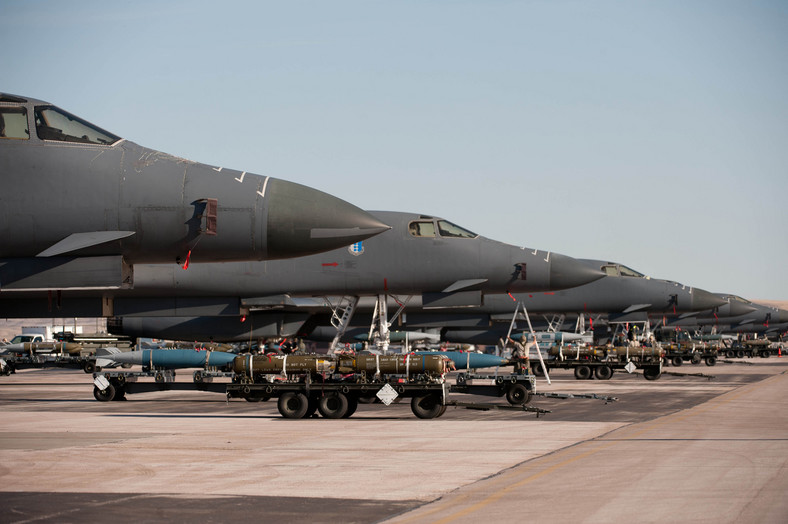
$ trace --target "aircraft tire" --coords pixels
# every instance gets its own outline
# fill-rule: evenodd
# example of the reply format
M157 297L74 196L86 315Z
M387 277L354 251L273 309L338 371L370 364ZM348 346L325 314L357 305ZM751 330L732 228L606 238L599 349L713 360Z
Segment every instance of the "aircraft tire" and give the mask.
M579 365L574 368L574 375L577 380L586 380L591 378L593 373L590 366L585 365Z
M309 399L303 393L290 391L282 394L278 400L278 409L280 413L284 418L295 419L300 419L305 417L310 406Z
M344 418L348 410L349 406L348 396L340 392L332 392L323 396L319 399L317 408L323 418L334 419Z
M114 398L115 394L115 387L110 383L105 390L101 390L96 386L94 386L93 394L95 399L99 401L104 402L110 401Z
M760 356L763 358L769 358L770 356L770 352L767 350L762 350Z
M413 412L418 418L425 419L431 419L440 416L442 408L444 407L438 394L430 393L425 395L413 397L411 404L411 408Z
M693 351L691 359L691 363L694 365L699 365L702 360L700 353L694 352Z
M525 405L530 401L532 396L531 393L523 384L515 383L509 387L506 393L506 399L512 406Z
M737 350L736 353L736 357L739 358L743 358L745 355L743 350Z
M599 380L609 380L613 374L613 370L610 366L604 365L602 366L598 366L594 369L594 373L595 377Z
M657 368L647 367L643 369L643 375L646 380L656 380L660 378L662 372Z
M674 366L678 367L682 365L683 364L683 360L682 357L678 356L671 358L671 364Z
M83 371L87 374L91 374L96 371L96 367L95 363L89 361L85 363L83 367Z
M708 366L712 366L716 365L717 359L718 358L714 356L710 356L705 359L705 364Z

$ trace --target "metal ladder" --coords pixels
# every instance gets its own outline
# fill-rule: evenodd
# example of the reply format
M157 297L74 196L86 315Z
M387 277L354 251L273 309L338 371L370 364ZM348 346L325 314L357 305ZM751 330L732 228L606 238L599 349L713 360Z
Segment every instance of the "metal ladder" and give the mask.
M358 296L352 297L343 297L337 306L332 308L332 316L330 320L332 326L336 328L337 332L329 346L329 353L336 353L336 347L347 328L358 304L359 300ZM337 313L341 310L342 312L341 316ZM347 304L343 303L347 300Z

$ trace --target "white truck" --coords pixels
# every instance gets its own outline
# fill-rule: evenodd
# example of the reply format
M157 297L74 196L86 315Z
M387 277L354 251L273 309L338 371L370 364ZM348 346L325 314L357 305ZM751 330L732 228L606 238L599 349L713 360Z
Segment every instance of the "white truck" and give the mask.
M11 343L35 342L44 342L53 341L53 332L51 327L47 326L22 326L22 334L14 337Z

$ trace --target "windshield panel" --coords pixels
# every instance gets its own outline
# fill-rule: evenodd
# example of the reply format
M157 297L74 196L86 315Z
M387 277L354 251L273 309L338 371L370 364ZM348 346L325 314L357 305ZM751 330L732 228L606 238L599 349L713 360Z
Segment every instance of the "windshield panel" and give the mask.
M15 139L29 139L29 133L26 109L23 107L0 107L0 138Z
M446 220L438 220L438 227L441 237L466 238L476 238L478 235L461 227Z
M619 265L621 277L622 276L627 277L634 277L643 278L646 276L632 269L622 265L620 267Z
M601 267L602 271L608 276L618 277L619 275L619 271L617 266L615 265L605 265Z
M50 106L35 106L35 115L36 129L39 139L48 140L92 144L109 145L117 142L120 138L58 108Z
M436 235L434 223L431 221L414 221L409 224L409 232L412 236L421 237L435 237Z

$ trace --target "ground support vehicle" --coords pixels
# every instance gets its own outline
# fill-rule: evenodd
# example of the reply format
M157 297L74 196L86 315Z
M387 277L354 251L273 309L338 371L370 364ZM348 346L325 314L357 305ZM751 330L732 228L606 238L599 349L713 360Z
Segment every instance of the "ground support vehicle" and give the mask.
M716 365L718 358L718 351L715 347L704 344L692 345L682 343L680 344L667 344L663 345L664 354L663 363L672 365L677 367L682 365L685 361L697 365L704 361L707 366L712 366Z
M482 375L461 373L456 376L455 383L449 387L451 392L500 397L505 396L508 403L512 405L524 405L529 403L535 392L535 377L531 374L489 375Z
M780 345L772 344L767 340L757 339L755 340L748 340L741 342L734 342L731 346L724 349L725 356L728 358L735 358L754 357L759 356L763 358L768 358L773 355L781 355L781 350Z
M0 365L0 374L7 375L13 373L18 369L39 368L56 367L81 369L86 373L92 373L96 370L95 355L88 353L79 354L57 353L50 353L48 354L32 354L10 355L4 356Z
M286 418L310 418L316 411L325 418L346 418L352 416L360 403L369 403L379 400L386 406L401 398L411 398L411 411L419 418L428 419L441 417L449 406L463 407L482 410L495 409L514 409L542 414L549 411L527 406L533 391L533 375L500 375L496 377L484 377L459 375L456 384L448 384L443 377L392 375L368 378L364 373L341 376L290 375L286 378L276 375L260 375L258 380L250 381L248 376L240 376L238 381L227 385L227 398L243 398L249 401L259 401L277 398L279 413ZM450 393L465 393L498 397L506 395L509 406L463 402L450 397Z
M591 379L595 377L600 380L609 380L617 369L632 373L639 369L647 380L656 380L662 375L662 349L658 347L627 347L590 346L586 347L562 348L551 348L548 354L544 356L544 363L549 373L550 369L572 369L576 379L581 380ZM536 376L543 376L542 364L537 359L531 358L531 369Z
M21 342L2 346L2 359L5 363L0 363L0 373L7 374L14 373L16 369L54 367L76 368L81 369L86 373L92 373L100 369L96 363L96 353L99 348L104 348L110 351L118 352L130 349L129 341L104 341L97 339L92 339L82 342L68 342L64 341L48 342ZM114 367L118 364L110 363L105 367ZM113 345L108 342L119 342Z
M342 418L352 415L360 402L373 402L377 399L387 405L400 398L411 398L411 410L417 417L426 419L440 417L449 405L461 406L465 404L447 398L452 386L445 381L450 361L446 356L436 353L382 355L378 354L345 354L335 355L252 355L235 358L233 368L238 380L227 388L228 397L239 397L252 401L277 397L279 412L286 418L307 418L317 411L325 418ZM518 403L518 409L529 410L525 405L528 390L534 385L528 377L509 378L510 386L518 385L512 396ZM499 396L509 390L509 386L504 388L494 387L494 395Z
M397 376L389 376L371 380L364 380L356 376L335 378L331 376L314 378L311 374L282 376L262 375L258 381L250 382L247 377L241 376L237 382L227 385L227 398L243 398L249 401L259 401L277 398L277 406L282 417L294 419L309 418L317 411L325 418L346 418L352 416L360 403L372 403L377 398L387 406L399 398L411 398L411 410L417 417L426 419L439 417L445 412L448 386L443 380L407 380Z
M411 398L411 410L419 418L427 419L439 417L451 406L482 410L499 409L512 409L543 414L550 411L527 406L533 394L534 377L530 375L500 375L496 377L464 376L454 384L450 384L441 377L437 378L422 376L409 377L393 375L368 380L362 375L330 377L314 377L310 374L282 376L278 375L258 375L253 382L249 376L235 373L203 370L195 371L191 382L176 382L174 370L152 370L148 371L107 371L94 373L94 397L100 401L124 400L127 394L156 391L179 390L209 391L226 394L227 398L242 398L252 403L277 398L279 412L286 418L307 418L318 412L325 418L348 418L355 412L359 403L370 403L378 400L386 405L403 398ZM502 405L465 402L448 398L451 392L500 397L505 395L510 404ZM231 382L214 382L213 378L230 378Z
M139 372L107 372L94 374L94 395L97 400L105 401L121 398L130 392L172 389L193 389L219 391L223 386L227 398L241 398L253 402L277 398L279 412L286 418L305 418L319 412L324 418L340 418L352 416L360 402L373 402L378 400L387 405L400 398L411 398L411 410L417 417L427 419L441 416L449 405L482 409L501 409L501 406L473 404L447 399L450 391L507 397L510 405L505 407L542 413L547 411L526 406L533 392L535 377L523 374L487 376L464 375L453 385L446 381L449 360L441 354L415 354L399 355L361 354L320 355L310 354L283 355L277 354L236 356L232 361L232 373L221 373L212 368L195 370L191 384L175 383L175 373L172 368L145 369ZM213 378L230 376L232 382L214 383ZM153 382L138 380L142 378L153 378Z
M449 388L452 393L461 393L501 397L505 396L507 401L512 405L528 404L535 395L547 398L560 398L564 399L577 398L603 400L607 403L617 401L619 398L594 394L581 394L546 392L535 392L535 376L531 374L497 375L481 375L460 373L456 378L456 383Z
M126 394L172 390L190 390L211 391L221 393L226 391L227 382L213 382L213 378L231 376L232 373L215 372L200 370L200 380L193 380L189 382L175 382L175 370L151 370L147 371L105 371L93 373L94 383L93 395L99 401L125 400ZM139 379L153 379L152 381Z

